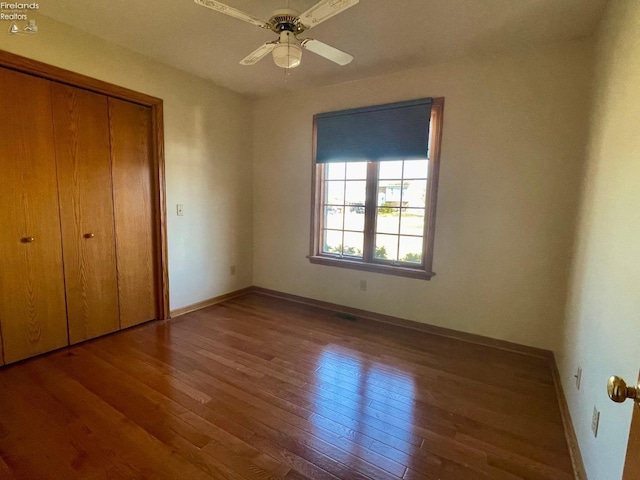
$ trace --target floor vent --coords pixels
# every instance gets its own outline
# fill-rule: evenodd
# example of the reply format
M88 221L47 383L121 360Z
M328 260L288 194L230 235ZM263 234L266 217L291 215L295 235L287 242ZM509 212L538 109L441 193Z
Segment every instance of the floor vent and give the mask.
M356 316L345 313L338 313L335 315L339 318L346 320L352 321L356 321L357 319L357 317Z

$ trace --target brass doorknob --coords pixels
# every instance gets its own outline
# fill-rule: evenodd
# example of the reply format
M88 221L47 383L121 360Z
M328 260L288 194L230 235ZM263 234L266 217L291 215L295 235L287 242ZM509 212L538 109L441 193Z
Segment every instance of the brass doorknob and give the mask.
M31 243L35 241L35 238L33 237L25 237L21 239L22 244L23 243Z
M640 401L640 386L628 386L624 380L617 376L611 376L608 381L607 386L607 391L610 399L615 402L620 403L624 402L628 398L636 401L636 402Z
M84 238L90 239L88 238L94 238L95 235L92 233L86 233L85 235L84 233Z

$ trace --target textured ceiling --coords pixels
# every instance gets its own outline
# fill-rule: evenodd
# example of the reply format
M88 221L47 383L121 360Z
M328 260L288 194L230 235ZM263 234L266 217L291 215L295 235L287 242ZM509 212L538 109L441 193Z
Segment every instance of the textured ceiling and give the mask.
M195 4L192 0L112 0L108 1L82 0L56 0L41 3L40 13L87 32L246 95L258 97L298 88L336 83L430 64L458 57L516 50L591 35L597 24L607 0L365 0L309 31L304 37L313 37L347 52L356 57L351 64L341 67L304 50L302 64L287 76L268 56L253 66L241 66L239 61L262 44L275 39L275 34ZM288 6L302 12L314 4L316 0L224 0L227 4L266 21L273 10Z

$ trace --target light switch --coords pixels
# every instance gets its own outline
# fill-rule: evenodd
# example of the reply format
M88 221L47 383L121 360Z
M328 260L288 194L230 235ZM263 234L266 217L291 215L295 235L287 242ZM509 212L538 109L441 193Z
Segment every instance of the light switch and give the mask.
M177 216L182 216L184 215L183 208L183 204L177 204L176 207Z

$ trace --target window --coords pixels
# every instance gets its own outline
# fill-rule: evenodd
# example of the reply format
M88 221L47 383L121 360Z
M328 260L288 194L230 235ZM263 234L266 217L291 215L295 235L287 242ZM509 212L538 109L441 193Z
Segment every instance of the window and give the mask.
M432 264L438 170L444 101L442 97L426 102L414 101L322 115L340 115L339 123L326 127L318 124L326 118L318 114L314 119L314 131L313 200L310 262L314 263L426 279L433 277ZM415 132L409 134L423 136L421 143L405 137L412 127ZM408 120L402 117L405 106L412 108ZM360 131L350 132L351 123L360 124ZM379 120L370 116L384 109ZM388 117L387 110L394 110L393 117ZM368 118L357 117L363 111ZM428 118L416 122L418 116ZM409 129L406 122L412 122ZM379 122L379 127L371 123Z

